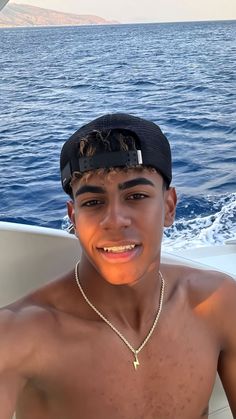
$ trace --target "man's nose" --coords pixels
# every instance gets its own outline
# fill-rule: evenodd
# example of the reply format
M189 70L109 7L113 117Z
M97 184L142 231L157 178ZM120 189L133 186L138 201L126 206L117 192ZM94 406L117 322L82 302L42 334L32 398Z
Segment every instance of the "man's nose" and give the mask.
M108 204L104 210L104 213L102 219L100 223L101 227L105 229L120 229L129 227L131 224L131 220L130 215L126 208L121 204L117 202L113 202Z

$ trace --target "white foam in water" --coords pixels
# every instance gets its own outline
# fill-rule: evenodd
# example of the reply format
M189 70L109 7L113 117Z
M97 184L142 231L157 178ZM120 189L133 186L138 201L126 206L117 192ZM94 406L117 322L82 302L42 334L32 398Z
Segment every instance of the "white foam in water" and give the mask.
M190 220L182 219L175 222L173 226L167 229L164 234L163 248L167 251L175 250L179 250L192 247L199 247L207 245L216 245L223 244L227 238L228 239L236 237L236 193L225 195L219 198L215 197L216 201L214 206L220 208L219 211L207 216L199 216Z

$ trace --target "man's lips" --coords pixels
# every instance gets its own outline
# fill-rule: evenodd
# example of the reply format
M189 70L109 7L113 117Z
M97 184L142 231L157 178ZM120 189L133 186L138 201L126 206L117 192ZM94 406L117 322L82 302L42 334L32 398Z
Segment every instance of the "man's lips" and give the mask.
M134 244L128 244L130 245L116 246L104 246L104 247L99 250L101 250L107 253L121 253L129 251L134 249L137 246Z
M127 261L131 259L140 253L141 249L141 244L138 244L131 243L127 244L116 244L103 246L98 248L99 253L107 260L113 261L111 260L119 261L117 260L123 261Z
M132 241L119 241L115 242L105 242L101 244L100 243L97 247L98 250L103 251L109 253L120 253L133 250L135 247L140 246L140 243Z

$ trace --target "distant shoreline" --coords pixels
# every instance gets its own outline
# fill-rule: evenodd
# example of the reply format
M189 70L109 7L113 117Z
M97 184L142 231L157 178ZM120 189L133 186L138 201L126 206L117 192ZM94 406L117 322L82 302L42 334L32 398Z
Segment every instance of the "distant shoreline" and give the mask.
M79 27L88 27L109 26L113 26L126 25L124 24L118 23L120 24L113 23L110 23L106 24L81 24L77 25L73 24L53 25L36 25L28 26L30 25L25 25L19 26L21 25L9 26L0 26L0 30L3 29L27 29L25 28L31 29L35 29L52 28Z
M70 24L56 25L58 24L52 25L5 25L7 26L0 25L0 30L3 29L34 29L55 28L78 27L85 27L118 26L123 26L128 25L126 26L134 25L132 26L139 25L156 25L179 24L203 23L210 24L208 23L227 22L236 22L236 19L221 19L217 20L206 20L178 21L156 22L132 22L120 23L122 22L116 23L108 23L88 24L90 23L84 24Z

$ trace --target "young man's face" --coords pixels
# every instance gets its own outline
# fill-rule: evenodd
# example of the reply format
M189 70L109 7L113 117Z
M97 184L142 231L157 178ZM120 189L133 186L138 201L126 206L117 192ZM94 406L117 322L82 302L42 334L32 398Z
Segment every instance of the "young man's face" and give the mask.
M140 171L131 169L126 172L122 170L104 175L92 174L87 180L85 176L73 183L73 190L74 202L68 202L68 214L75 227L76 234L80 241L86 261L107 281L112 284L132 284L159 266L162 235L164 226L170 226L174 219L176 200L175 190L171 188L166 191L163 187L163 178L157 173L144 169Z

